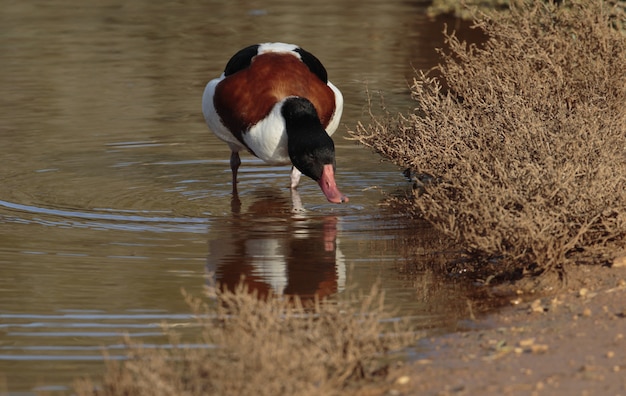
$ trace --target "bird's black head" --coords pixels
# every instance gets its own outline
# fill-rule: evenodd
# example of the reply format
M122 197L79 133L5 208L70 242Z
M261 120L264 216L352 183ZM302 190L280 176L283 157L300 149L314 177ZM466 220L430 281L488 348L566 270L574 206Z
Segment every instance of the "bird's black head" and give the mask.
M297 97L290 97L285 100L281 109L281 113L285 121L288 144L288 152L293 165L304 174L317 182L329 202L338 203L348 202L348 198L338 190L335 180L335 148L332 140L325 130L319 119L317 112L313 104L308 99Z
M293 165L304 174L316 181L320 180L324 165L331 165L335 169L335 150L333 141L323 128L315 108L309 100L299 97L293 97L285 100L281 110L283 116L285 120L288 140L288 152Z

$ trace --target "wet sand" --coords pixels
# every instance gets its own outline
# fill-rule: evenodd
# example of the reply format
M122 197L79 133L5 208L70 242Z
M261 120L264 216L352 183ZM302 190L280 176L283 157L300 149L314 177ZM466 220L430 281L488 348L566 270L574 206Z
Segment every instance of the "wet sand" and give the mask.
M615 268L582 266L568 269L566 283L550 292L540 295L531 291L555 282L545 279L532 281L505 287L510 291L523 294L511 298L511 305L496 313L474 321L476 330L422 340L431 346L432 352L424 359L395 368L390 374L386 389L370 389L371 394L403 395L626 395L626 267Z

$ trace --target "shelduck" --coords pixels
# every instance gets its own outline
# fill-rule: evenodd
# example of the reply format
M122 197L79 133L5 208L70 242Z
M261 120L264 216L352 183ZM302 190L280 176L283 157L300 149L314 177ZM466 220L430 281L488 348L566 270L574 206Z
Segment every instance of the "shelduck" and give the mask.
M239 152L245 149L268 164L279 165L292 164L290 187L296 189L302 173L316 181L329 202L336 203L348 202L348 198L338 190L335 179L335 150L333 141L330 137L338 127L343 108L343 97L339 89L328 80L326 69L314 55L295 45L282 43L263 43L249 46L239 51L229 60L221 76L208 82L203 95L202 106L205 122L216 136L228 144L231 150L230 164L232 172L233 193L237 192L237 173L241 162Z

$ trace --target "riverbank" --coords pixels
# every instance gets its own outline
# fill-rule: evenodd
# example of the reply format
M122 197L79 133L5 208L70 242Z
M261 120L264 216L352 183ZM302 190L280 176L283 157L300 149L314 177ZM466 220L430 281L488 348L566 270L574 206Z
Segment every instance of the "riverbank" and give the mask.
M621 395L626 394L626 270L623 265L618 267L579 266L568 269L566 279L561 287L541 296L532 293L537 284L516 284L513 291L519 296L511 298L511 306L474 321L475 330L426 339L421 342L431 350L423 359L396 368L391 372L386 389L371 389L371 394L402 395Z

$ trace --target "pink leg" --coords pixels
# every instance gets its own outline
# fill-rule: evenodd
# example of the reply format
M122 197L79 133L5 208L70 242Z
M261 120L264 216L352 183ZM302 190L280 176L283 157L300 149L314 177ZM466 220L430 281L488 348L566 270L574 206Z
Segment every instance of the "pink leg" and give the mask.
M291 212L294 213L301 213L305 211L304 207L303 207L301 198L297 190L298 189L293 188L289 191L291 191L292 207Z
M238 152L232 151L231 154L230 161L230 165L232 173L232 177L233 193L237 193L237 177L238 169L241 163L241 161Z
M290 174L291 183L290 187L293 189L295 189L298 185L300 180L301 174L301 173L297 168L293 167L292 166L291 176Z

